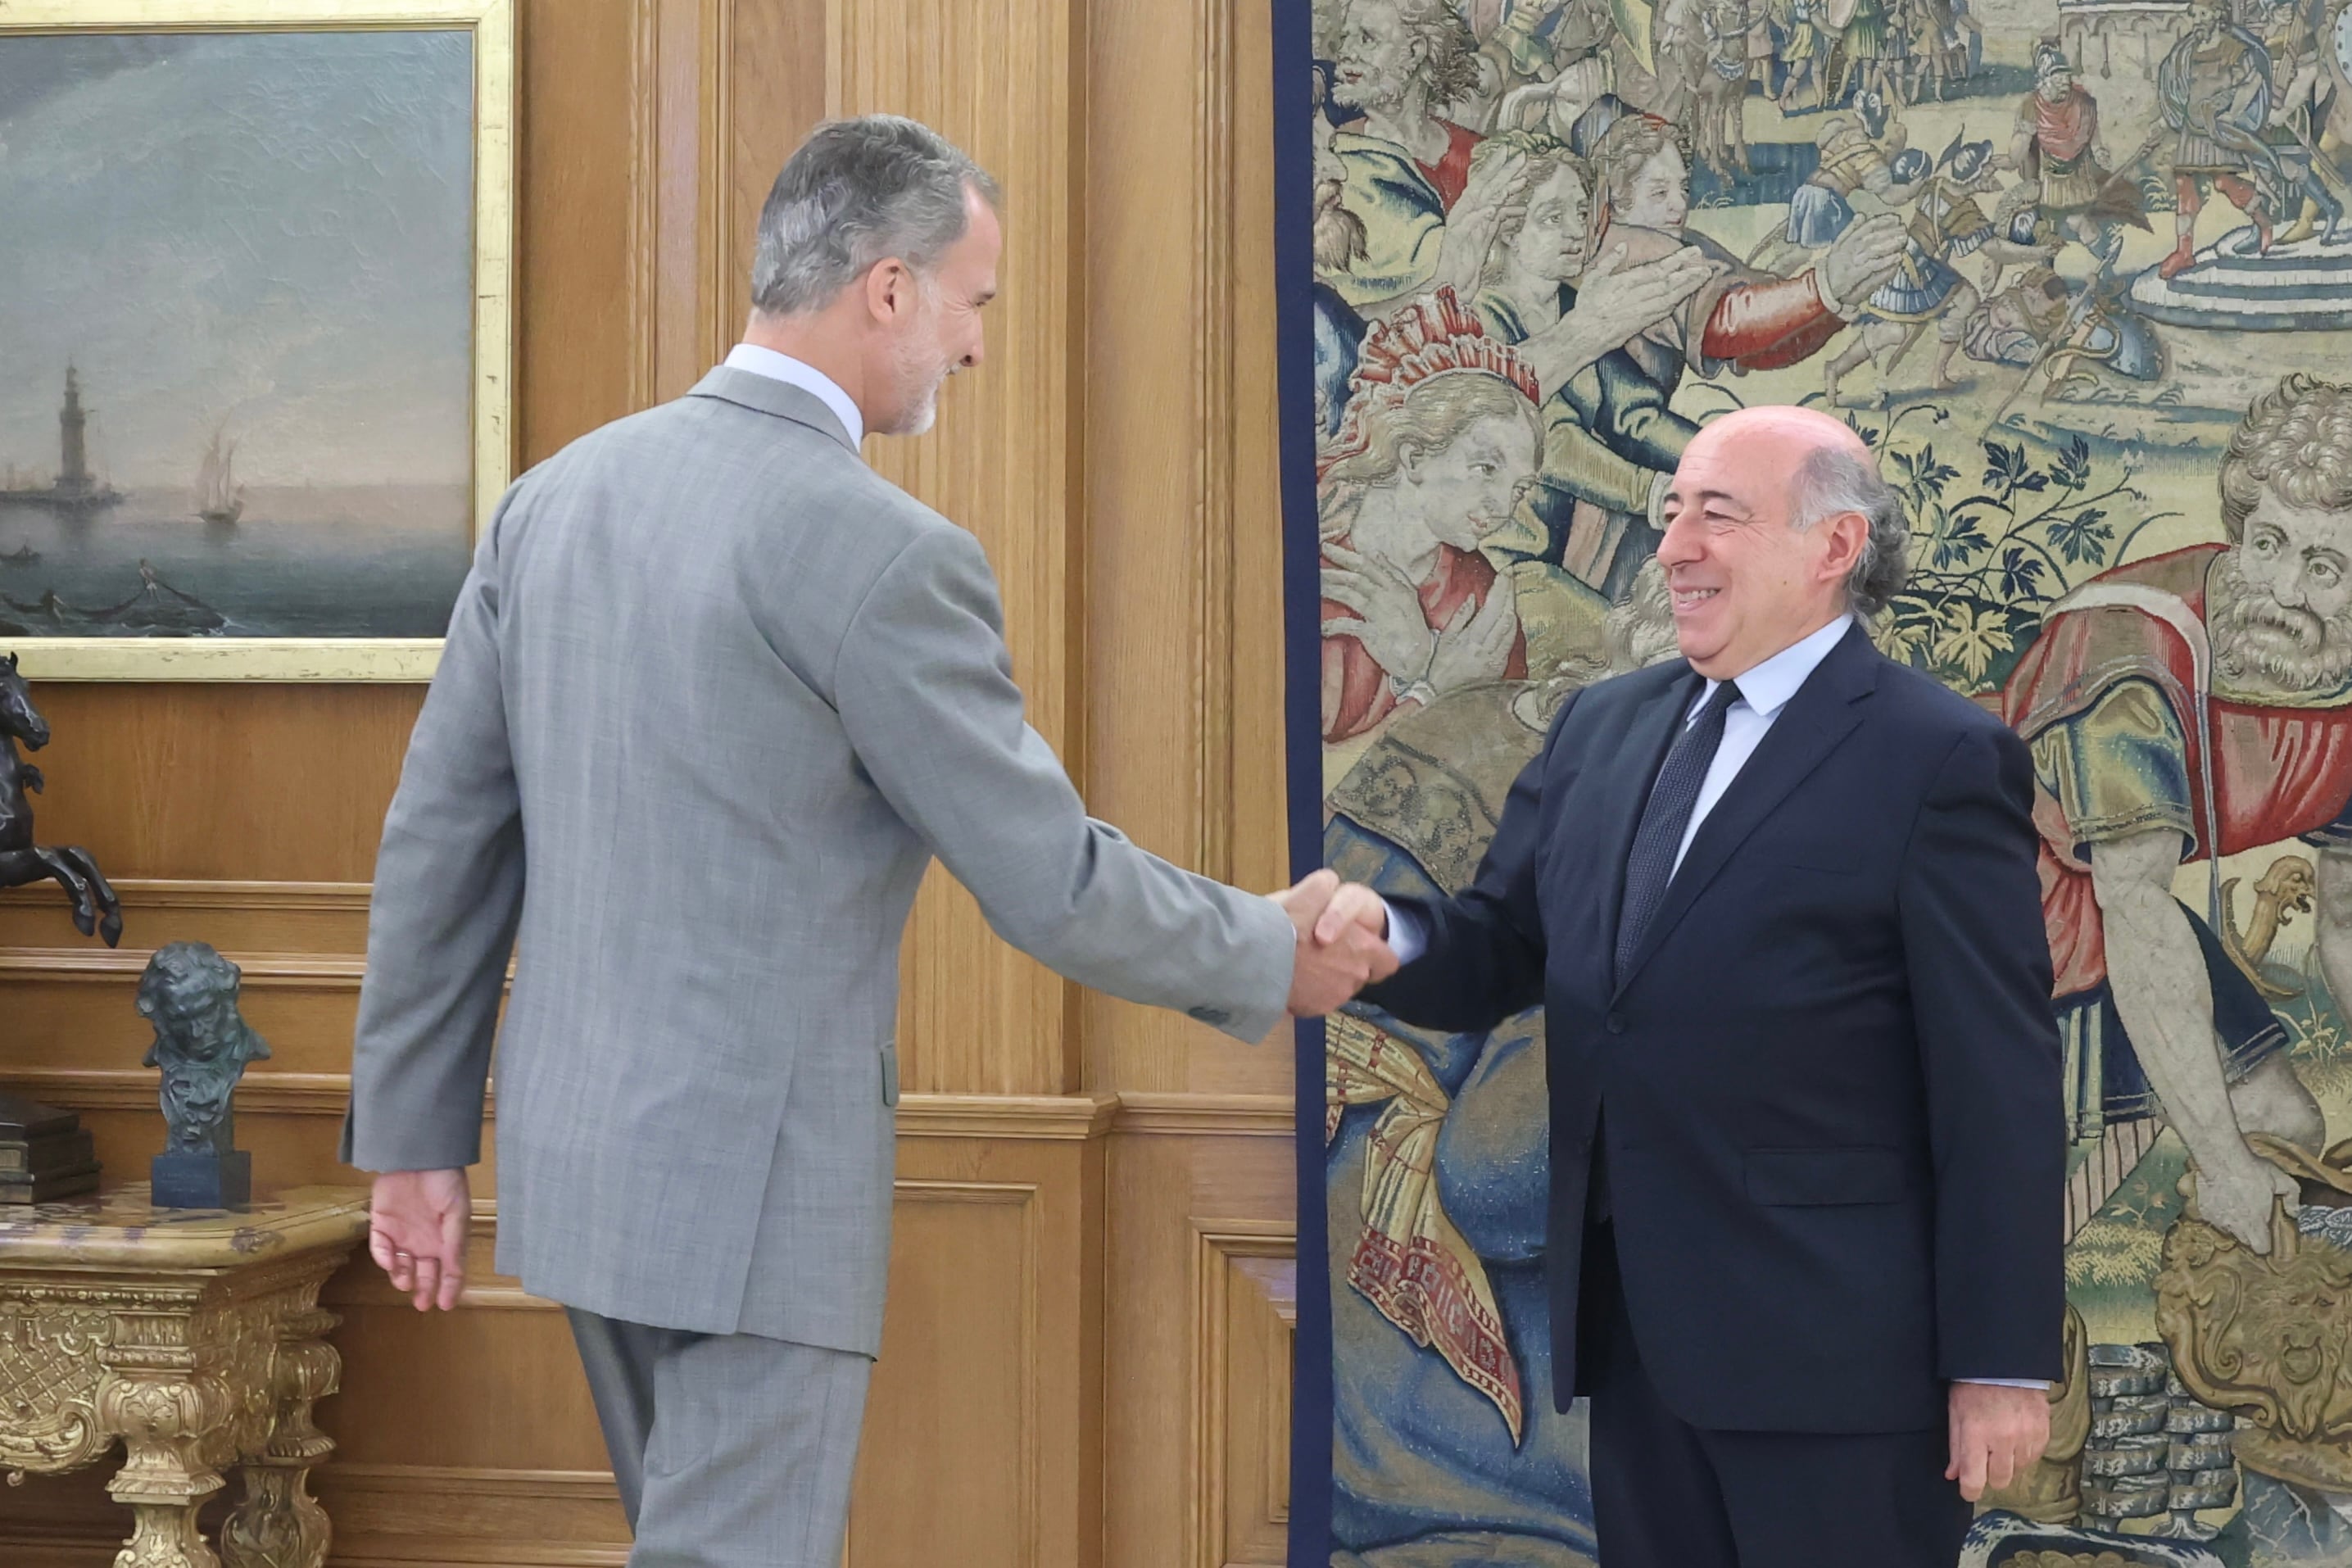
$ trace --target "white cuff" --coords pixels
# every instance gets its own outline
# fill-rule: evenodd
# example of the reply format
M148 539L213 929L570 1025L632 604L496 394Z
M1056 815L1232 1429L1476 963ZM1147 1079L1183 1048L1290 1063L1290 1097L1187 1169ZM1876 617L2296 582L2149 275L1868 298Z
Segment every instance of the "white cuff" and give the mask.
M1396 909L1382 900L1387 923L1387 943L1401 965L1413 963L1426 952L1427 936L1416 916Z
M2047 1392L2052 1385L2047 1380L2033 1379L1988 1378L1962 1378L1954 1380L1954 1383L2001 1387L2026 1388Z

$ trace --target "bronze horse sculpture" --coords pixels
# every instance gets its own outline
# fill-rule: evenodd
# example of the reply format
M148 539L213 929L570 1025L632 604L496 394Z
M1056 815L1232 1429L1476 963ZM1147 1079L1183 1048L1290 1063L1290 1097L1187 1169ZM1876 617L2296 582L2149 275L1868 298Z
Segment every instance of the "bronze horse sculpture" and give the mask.
M21 740L27 751L37 751L49 742L50 729L34 705L16 655L0 656L0 889L23 886L47 879L58 881L73 900L73 922L84 935L98 934L111 947L119 943L123 923L116 893L87 850L77 847L53 847L35 844L29 795L42 791L44 781L40 770L19 754L16 742Z

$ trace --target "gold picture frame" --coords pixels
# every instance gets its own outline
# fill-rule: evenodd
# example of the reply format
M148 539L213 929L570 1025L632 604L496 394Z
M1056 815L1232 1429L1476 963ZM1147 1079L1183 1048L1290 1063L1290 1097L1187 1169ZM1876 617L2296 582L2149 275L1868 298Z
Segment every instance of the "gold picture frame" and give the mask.
M275 33L347 31L465 31L470 35L473 65L472 263L469 541L477 539L512 476L512 388L517 79L515 0L0 0L0 47L14 37L95 34ZM441 637L109 637L31 636L6 639L27 676L45 680L423 682L434 675Z

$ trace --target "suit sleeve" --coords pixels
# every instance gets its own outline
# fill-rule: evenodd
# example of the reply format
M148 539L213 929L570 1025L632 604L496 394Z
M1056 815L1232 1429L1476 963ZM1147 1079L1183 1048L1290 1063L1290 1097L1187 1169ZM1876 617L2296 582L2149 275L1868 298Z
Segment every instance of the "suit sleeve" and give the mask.
M1906 852L1900 884L1900 919L1927 1099L1934 1174L1938 1375L1958 1380L2061 1377L2064 1155L2059 1044L2051 1002L2053 967L2042 917L2032 805L2032 766L2025 744L2008 730L1970 729L1956 744L1923 806Z
M883 572L849 623L834 676L835 700L848 738L876 787L976 899L993 929L1009 942L1069 978L1129 1001L1175 1009L1244 1040L1260 1040L1286 1016L1296 937L1288 917L1272 901L1181 870L1136 847L1115 828L1090 818L1052 749L1025 721L1023 698L1013 679L995 582L978 542L960 530L938 528L919 535Z
M1543 791L1552 755L1580 691L1564 702L1538 754L1526 765L1508 794L1497 829L1470 885L1451 900L1391 897L1391 910L1414 925L1423 943L1418 955L1386 982L1365 990L1362 999L1416 1026L1461 1033L1484 1031L1542 1000L1546 950L1538 900Z
M351 1105L343 1129L341 1158L360 1168L377 1172L460 1168L478 1161L484 1101L495 1029L524 891L524 857L520 806L502 694L499 646L501 526L516 492L510 489L487 530L457 600L439 665L412 737L380 847L371 905L366 970L354 1042Z

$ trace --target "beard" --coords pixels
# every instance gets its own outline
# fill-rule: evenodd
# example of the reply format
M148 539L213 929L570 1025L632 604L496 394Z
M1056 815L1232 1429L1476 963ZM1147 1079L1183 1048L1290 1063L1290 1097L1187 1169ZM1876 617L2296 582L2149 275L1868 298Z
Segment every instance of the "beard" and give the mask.
M1342 108L1370 113L1401 107L1405 95L1405 81L1402 74L1384 78L1373 68L1364 65L1365 74L1361 79L1352 82L1335 79L1331 90L1332 100Z
M953 362L940 363L937 345L925 342L908 344L898 356L896 379L900 395L898 413L886 424L876 426L877 434L894 436L918 436L927 433L936 422L938 399L946 380L956 370Z
M2220 592L2209 605L2209 620L2220 668L2233 678L2261 679L2289 692L2306 693L2335 690L2352 677L2352 606L2327 618L2302 607L2283 605L2272 595L2249 584L2240 569L2235 549L2222 554L2212 568Z

